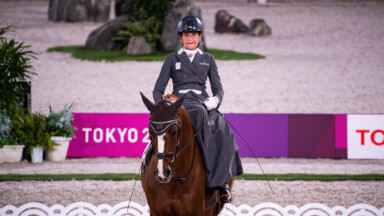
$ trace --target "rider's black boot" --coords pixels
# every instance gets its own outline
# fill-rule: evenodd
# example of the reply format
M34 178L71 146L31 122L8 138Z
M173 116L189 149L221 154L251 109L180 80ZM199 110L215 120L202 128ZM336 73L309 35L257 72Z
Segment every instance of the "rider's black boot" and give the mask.
M219 188L220 200L221 203L230 203L232 200L231 191L229 186L228 183L226 183L221 187Z

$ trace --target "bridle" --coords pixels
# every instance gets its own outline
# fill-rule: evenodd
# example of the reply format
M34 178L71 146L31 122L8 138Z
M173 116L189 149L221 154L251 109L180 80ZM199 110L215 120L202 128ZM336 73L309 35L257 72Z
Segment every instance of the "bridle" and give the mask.
M154 147L154 154L155 158L165 160L170 165L168 166L172 166L173 163L178 157L189 145L192 141L202 129L208 122L208 118L206 121L199 129L190 139L183 147L179 152L179 150L181 134L181 128L180 123L178 118L176 116L176 119L160 122L158 122L150 120L149 121L148 125L156 135L160 135L166 132L171 126L176 125L177 127L178 139L176 147L174 151L173 152L169 152L159 153ZM185 177L181 178L173 177L171 178L177 181L185 182L187 177L188 177L192 170L194 164L195 158L196 148L197 144L195 142L193 157L191 166L188 172ZM170 161L166 158L169 158L169 157L173 158Z
M180 123L177 117L175 118L177 119L167 121L159 122L149 120L149 121L148 125L156 135L160 135L165 133L171 126L176 125L177 127L178 138L177 139L177 144L175 150L172 152L159 153L155 148L154 151L154 155L157 159L161 159L166 160L170 165L177 158L179 154L178 149L180 145L181 131ZM171 162L166 159L168 158L170 157L172 158Z

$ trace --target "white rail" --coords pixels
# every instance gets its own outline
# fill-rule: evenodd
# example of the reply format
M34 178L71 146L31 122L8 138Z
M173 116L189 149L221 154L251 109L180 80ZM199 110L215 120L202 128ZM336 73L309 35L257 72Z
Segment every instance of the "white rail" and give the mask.
M266 203L262 203L252 207L248 205L244 204L237 207L227 203L220 215L223 216L250 216L248 215L262 216L266 215L271 216L335 216L384 216L384 207L380 209L368 204L357 204L347 208L340 206L336 206L332 208L318 203L313 203L298 207L294 205L290 205L283 207L277 204L268 202ZM41 203L28 203L18 207L11 205L7 205L0 209L0 216L27 216L31 215L38 216L106 216L133 216L145 216L149 215L149 210L148 205L144 206L137 203L131 202L129 211L127 211L128 202L121 202L114 206L104 204L97 206L84 202L76 202L65 207L62 205L54 205L50 207Z

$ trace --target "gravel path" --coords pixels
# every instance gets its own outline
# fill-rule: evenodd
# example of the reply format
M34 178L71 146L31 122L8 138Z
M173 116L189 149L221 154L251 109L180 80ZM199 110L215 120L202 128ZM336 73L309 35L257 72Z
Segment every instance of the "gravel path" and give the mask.
M283 206L293 204L299 206L309 203L316 202L324 204L331 207L336 205L349 206L360 203L367 203L380 208L384 206L384 201L381 197L384 192L384 182L337 181L333 182L305 181L269 181L276 195L273 195L265 181L252 181L236 180L233 191L235 205L246 204L253 206L261 202L274 202ZM84 180L86 181L44 182L34 181L12 182L0 182L0 207L10 204L18 206L30 202L39 202L49 205L58 204L67 205L74 202L83 201L98 205L106 203L113 205L123 201L128 201L135 181L98 181ZM139 158L84 158L82 159L70 159L60 162L45 162L38 164L32 164L26 161L19 163L8 163L0 164L0 174L14 173L26 174L80 173L137 173L140 162ZM384 174L384 160L347 160L313 159L260 158L259 160L266 173L306 173L329 174L352 174L375 173ZM260 169L254 158L243 158L242 162L246 173L260 173ZM133 201L144 205L146 201L140 182L137 182L134 194Z
M140 167L141 159L137 158L84 158L80 159L70 159L60 162L50 162L46 161L43 163L33 164L27 161L19 163L6 163L0 164L0 174L52 174L75 173L137 173ZM284 158L259 158L258 160L266 173L274 174L285 173L304 173L327 174L366 174L371 173L384 174L384 160L345 160L323 159L306 159ZM257 162L254 158L242 158L242 161L245 173L253 173L260 174L261 170Z
M378 208L384 207L384 201L381 196L384 192L384 182L369 182L347 181L334 182L302 181L271 181L270 183L275 194L274 196L265 181L251 181L237 180L234 185L233 192L234 200L233 204L237 206L241 204L246 204L253 206L262 202L273 202L283 206L294 204L300 206L310 203L321 203L330 207L337 205L348 207L355 204L364 203L372 205ZM74 202L78 202L82 201L91 203L95 205L106 204L113 205L124 201L128 201L135 181L87 181L43 182L32 181L18 182L0 182L0 207L11 204L17 206L30 202L39 202L50 206L56 204L68 205ZM145 205L146 201L140 182L138 180L132 201Z

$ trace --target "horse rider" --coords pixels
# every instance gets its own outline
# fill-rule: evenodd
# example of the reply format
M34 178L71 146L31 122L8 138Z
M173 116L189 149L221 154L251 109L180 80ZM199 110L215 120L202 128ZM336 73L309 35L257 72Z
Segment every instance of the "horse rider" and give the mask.
M165 62L164 62L154 88L153 95L155 103L162 101L165 89L171 77L173 84L173 94L180 98L185 94L186 95L183 105L187 112L191 121L195 134L204 123L205 125L196 137L201 150L206 171L206 186L211 189L218 189L221 203L230 203L232 199L230 188L228 184L232 177L239 175L243 173L242 165L240 159L237 145L233 134L226 121L217 110L223 100L224 93L217 66L214 58L212 55L202 51L198 47L202 37L203 25L199 19L192 16L186 16L178 23L177 30L182 47L177 51L167 55ZM206 82L209 77L213 95L211 98L206 91Z

